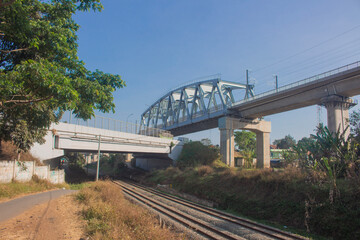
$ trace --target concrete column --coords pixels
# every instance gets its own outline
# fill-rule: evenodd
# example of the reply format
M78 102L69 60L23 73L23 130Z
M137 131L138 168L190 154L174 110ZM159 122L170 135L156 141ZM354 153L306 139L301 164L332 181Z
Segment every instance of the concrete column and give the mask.
M218 120L218 124L220 132L220 151L222 158L223 162L230 166L234 166L234 129L240 129L249 130L255 132L257 136L257 168L266 168L270 167L270 141L271 123L263 120L261 121L256 120L252 121L251 120L234 118L230 117L223 117Z
M134 156L130 153L128 153L127 152L126 157L125 161L127 162L130 162L133 157Z
M229 128L228 129L224 128L226 129L220 129L220 152L222 159L222 161L228 165L228 166L233 167L235 166L234 161L234 133L233 129Z
M355 103L353 103L352 99L345 97L335 95L331 95L331 96L324 98L321 100L322 104L326 107L327 111L327 122L328 128L331 132L336 133L334 132L340 131L341 134L345 131L344 137L347 139L350 133L350 128L348 127L349 123L349 108L355 105Z
M88 155L85 155L86 163L87 164L91 163L92 159L92 157L89 153Z
M256 146L257 162L256 164L257 168L269 168L270 166L270 133L268 132L264 132L256 131Z

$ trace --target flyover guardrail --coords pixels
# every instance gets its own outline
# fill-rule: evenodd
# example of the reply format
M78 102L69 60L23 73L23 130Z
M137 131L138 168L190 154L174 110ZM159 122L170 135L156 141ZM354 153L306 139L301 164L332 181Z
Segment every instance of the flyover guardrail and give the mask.
M86 120L81 119L77 118L72 113L66 112L61 119L60 122L90 127L109 130L135 134L156 137L171 138L173 137L170 132L162 129L143 126L139 124L135 123L127 122L111 118L100 116L95 116L90 119Z

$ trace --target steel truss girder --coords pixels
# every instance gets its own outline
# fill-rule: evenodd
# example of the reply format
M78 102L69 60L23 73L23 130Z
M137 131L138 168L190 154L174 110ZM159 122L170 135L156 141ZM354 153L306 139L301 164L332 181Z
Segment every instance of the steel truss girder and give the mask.
M247 94L254 97L253 85L249 85L226 81L224 81L219 78L209 79L210 80L201 81L180 87L169 92L163 96L150 106L141 116L141 124L149 127L169 129L173 126L175 127L180 123L191 122L198 118L211 118L214 114L218 116L221 112L226 115L227 110L234 103L241 99L235 99L233 92L235 90L244 90L244 98L248 98Z

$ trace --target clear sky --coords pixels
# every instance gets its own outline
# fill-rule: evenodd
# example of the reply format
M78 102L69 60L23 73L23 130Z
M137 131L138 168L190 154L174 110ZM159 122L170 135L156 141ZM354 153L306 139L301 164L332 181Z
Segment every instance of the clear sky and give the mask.
M100 69L105 72L121 75L128 86L115 92L116 114L99 114L125 121L139 122L141 114L154 102L172 88L196 78L221 73L222 79L245 83L245 71L249 68L251 82L255 84L255 90L257 94L274 88L275 84L273 75L277 73L280 86L360 60L360 0L305 0L299 1L289 0L134 0L103 0L104 10L100 13L87 12L76 14L75 19L81 26L79 33L79 56L90 70ZM316 106L306 108L269 116L264 119L272 122L271 141L281 138L290 133L297 140L312 133L318 123ZM209 137L215 145L219 143L219 130L214 129L188 135L193 141ZM322 120L326 124L326 111L323 107L321 112Z

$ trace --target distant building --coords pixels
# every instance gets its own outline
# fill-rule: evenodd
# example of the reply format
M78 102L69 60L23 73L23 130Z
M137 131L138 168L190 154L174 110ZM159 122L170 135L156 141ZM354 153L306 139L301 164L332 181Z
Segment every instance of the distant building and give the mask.
M189 143L190 142L189 138L183 137L178 137L177 140L184 143Z
M283 152L295 152L291 149L270 149L270 158L273 159L279 159L283 160L284 159L283 154Z
M270 149L270 159L283 159L283 158L282 154L284 150L286 151L287 149Z

